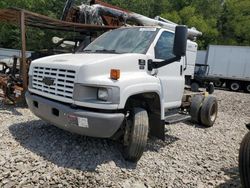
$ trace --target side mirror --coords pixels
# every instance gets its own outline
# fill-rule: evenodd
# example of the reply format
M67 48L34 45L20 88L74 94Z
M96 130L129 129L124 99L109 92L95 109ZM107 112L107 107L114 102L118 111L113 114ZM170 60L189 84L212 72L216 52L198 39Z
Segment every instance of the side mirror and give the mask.
M173 50L173 54L177 57L181 57L186 55L187 38L188 30L186 26L176 26L175 32L174 45Z
M148 70L150 71L155 68L159 68L165 66L181 59L181 57L186 55L187 39L188 34L188 30L186 26L176 26L175 33L174 44L173 49L173 53L175 57L173 57L169 59L165 60L161 62L155 62L151 60L149 60L148 65Z

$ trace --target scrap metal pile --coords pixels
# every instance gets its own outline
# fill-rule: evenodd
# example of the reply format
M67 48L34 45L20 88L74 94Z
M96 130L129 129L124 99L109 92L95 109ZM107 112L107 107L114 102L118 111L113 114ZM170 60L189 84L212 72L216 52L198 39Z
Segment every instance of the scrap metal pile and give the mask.
M13 57L13 63L12 65L8 65L4 62L0 62L0 90L1 88L3 92L0 96L6 100L7 99L13 103L15 103L22 99L21 98L23 90L22 86L23 82L23 81L20 76L20 68L17 68L21 65L18 65L18 59L17 57Z
M126 26L130 25L147 26L157 26L165 28L174 31L177 24L162 18L158 16L154 19L126 10L114 6L103 2L99 0L92 0L87 4L83 4L79 6L73 6L75 0L68 0L63 11L62 20L86 24L104 25L115 26ZM194 28L190 28L188 31L189 38L192 39L203 34Z

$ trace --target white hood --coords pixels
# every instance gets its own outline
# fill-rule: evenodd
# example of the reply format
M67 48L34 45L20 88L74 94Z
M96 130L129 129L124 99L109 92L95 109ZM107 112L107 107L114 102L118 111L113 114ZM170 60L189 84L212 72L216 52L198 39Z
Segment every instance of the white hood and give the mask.
M147 56L143 54L133 54L135 53L127 54L108 54L86 53L80 53L76 54L68 54L56 55L43 58L33 61L31 65L29 74L32 75L33 69L35 67L42 67L60 69L72 70L76 71L77 76L76 82L87 79L87 80L91 79L96 76L106 75L106 78L109 74L111 69L120 69L124 72L138 72L140 66L138 62L140 58L141 59L147 60ZM145 71L144 69L140 71Z
M46 57L38 59L32 62L32 65L41 66L46 66L48 65L50 67L55 65L56 66L60 65L61 66L67 66L78 67L84 65L90 64L96 62L104 61L118 56L121 54L108 54L84 53L77 53L75 54L63 54L51 56Z

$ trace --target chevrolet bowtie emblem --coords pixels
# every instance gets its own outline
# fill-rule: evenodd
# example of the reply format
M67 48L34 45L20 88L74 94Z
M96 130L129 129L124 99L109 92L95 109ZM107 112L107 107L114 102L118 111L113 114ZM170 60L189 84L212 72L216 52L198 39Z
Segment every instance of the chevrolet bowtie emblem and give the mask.
M48 77L44 77L42 81L45 85L51 86L54 85L54 80L56 79Z

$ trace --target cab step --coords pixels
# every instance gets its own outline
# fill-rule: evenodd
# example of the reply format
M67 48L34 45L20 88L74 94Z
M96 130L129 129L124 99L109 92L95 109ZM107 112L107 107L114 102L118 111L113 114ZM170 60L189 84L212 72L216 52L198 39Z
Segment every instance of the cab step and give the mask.
M186 114L181 114L177 113L179 114L174 114L166 116L165 119L165 123L168 124L172 124L181 122L191 120L191 116Z

